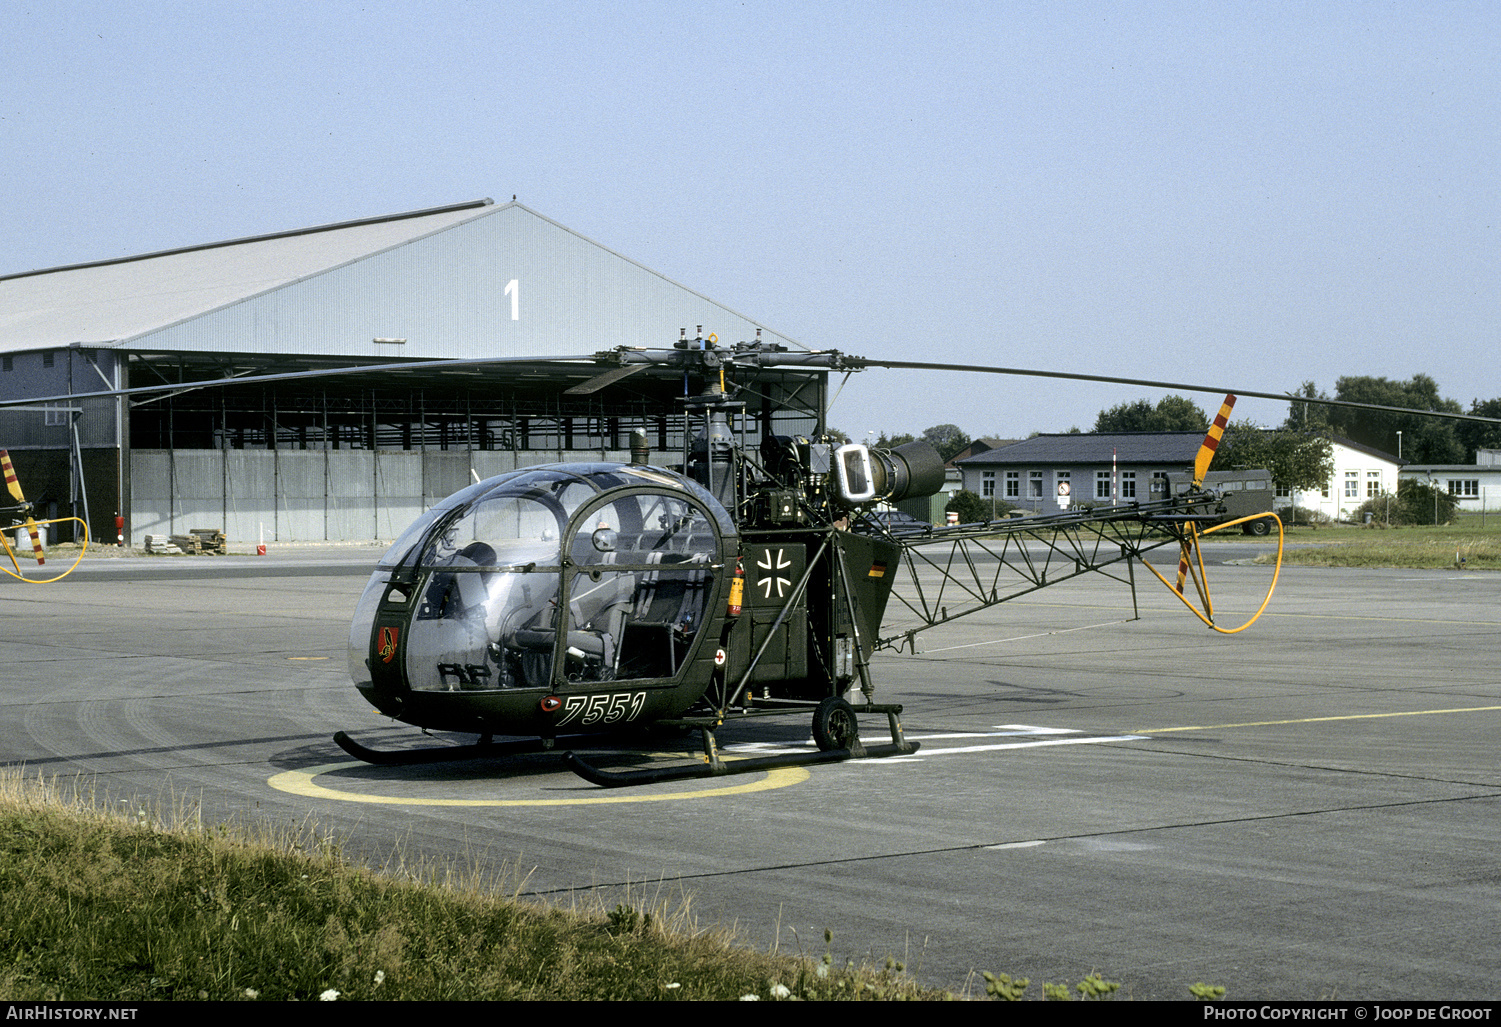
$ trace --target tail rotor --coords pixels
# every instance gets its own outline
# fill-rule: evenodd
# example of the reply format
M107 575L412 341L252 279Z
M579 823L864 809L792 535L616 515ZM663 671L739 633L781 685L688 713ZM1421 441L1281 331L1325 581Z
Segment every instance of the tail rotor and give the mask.
M1233 634L1245 629L1257 620L1268 604L1280 573L1283 539L1283 526L1276 514L1259 514L1208 527L1201 532L1194 522L1180 524L1180 555L1175 582L1170 584L1164 576L1143 559L1142 564L1165 585L1207 626L1220 633ZM1278 546L1276 563L1268 590L1258 609L1244 624L1230 630L1214 623L1214 612L1200 542L1200 536L1262 518L1268 518L1276 525L1278 532ZM1192 490L1200 489L1226 430L1236 397L1232 394L1226 396L1196 455L1192 483ZM1199 603L1195 605L1183 591L1189 578L1193 580Z
M0 464L7 490L16 503L14 507L4 508L18 513L25 518L24 523L32 545L33 556L38 567L45 566L45 551L41 540L40 525L75 522L81 526L83 542L78 558L61 574L46 579L28 578L23 574L15 552L6 536L0 532L0 541L11 564L11 568L0 567L6 574L29 583L45 583L58 580L72 571L81 560L87 545L88 532L83 520L76 518L58 518L36 521L33 516L34 508L32 503L26 500L7 450L0 450Z

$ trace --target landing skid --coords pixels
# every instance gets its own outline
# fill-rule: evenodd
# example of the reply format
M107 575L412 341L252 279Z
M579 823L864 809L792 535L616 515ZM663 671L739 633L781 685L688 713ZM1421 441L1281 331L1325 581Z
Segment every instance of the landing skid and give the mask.
M419 749L382 751L369 748L355 741L342 730L333 735L333 740L348 754L370 764L388 766L449 762L480 758L489 758L545 752L553 749L554 739L534 739L496 744L485 742L469 745L432 747Z
M784 704L727 714L710 722L690 720L675 722L682 726L697 727L702 734L704 755L702 763L635 770L609 771L594 766L571 751L565 754L564 763L578 775L593 784L607 788L716 777L765 771L787 767L840 762L851 759L879 758L914 753L920 746L904 738L898 716L902 706L866 704L854 708L842 699L825 699L815 707L814 733L822 751L807 753L789 753L727 761L721 760L714 731L724 720L786 714L808 709L807 704ZM861 743L854 715L855 711L871 713L886 713L890 725L892 742L868 746Z
M607 788L716 777L757 772L787 767L841 762L855 757L850 749L840 749L811 753L795 753L665 768L622 771L608 771L593 766L572 752L565 753L564 763L578 775L591 783ZM905 743L905 747L891 743L864 747L864 759L910 754L919 748L918 743Z
M564 763L579 776L596 785L607 788L753 773L786 767L825 764L854 759L879 758L914 753L920 746L904 738L899 719L901 705L864 704L854 708L842 699L834 698L817 703L764 703L759 708L728 711L712 718L699 717L659 722L664 725L699 729L703 742L703 762L669 767L614 771L597 768L570 750L564 756ZM822 751L803 753L790 753L726 761L721 759L714 730L726 721L802 713L814 711L814 732ZM346 753L366 763L383 766L417 765L550 752L555 748L555 738L541 738L500 743L484 741L475 744L398 750L375 750L357 742L341 730L332 737ZM855 712L887 714L892 742L866 746L858 736Z

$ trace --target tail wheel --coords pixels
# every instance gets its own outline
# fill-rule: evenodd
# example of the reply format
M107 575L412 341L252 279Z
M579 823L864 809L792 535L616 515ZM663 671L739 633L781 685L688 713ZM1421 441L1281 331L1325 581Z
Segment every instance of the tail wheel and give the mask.
M1256 536L1265 536L1269 534L1272 526L1270 520L1264 518L1253 521L1247 522L1245 529L1247 533Z
M858 722L852 707L844 698L835 696L823 699L815 709L812 727L813 737L820 751L851 749L858 740Z

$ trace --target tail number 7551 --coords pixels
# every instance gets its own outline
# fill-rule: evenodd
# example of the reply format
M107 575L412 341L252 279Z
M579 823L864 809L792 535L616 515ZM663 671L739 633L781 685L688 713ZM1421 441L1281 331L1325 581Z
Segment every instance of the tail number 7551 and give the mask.
M577 720L580 726L621 723L632 721L640 714L644 705L646 693L642 691L633 692L611 693L568 697L564 702L564 715L556 724L561 727Z

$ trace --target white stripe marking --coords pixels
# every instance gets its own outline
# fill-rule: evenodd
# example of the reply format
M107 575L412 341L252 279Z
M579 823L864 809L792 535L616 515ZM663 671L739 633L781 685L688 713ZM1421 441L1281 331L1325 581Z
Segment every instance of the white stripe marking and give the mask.
M881 763L917 762L930 755L971 753L1009 749L1074 744L1094 744L1148 739L1146 735L1120 735L1041 739L1025 741L1001 742L993 744L936 748L925 745L918 754L908 757L901 756L887 757ZM940 739L1023 737L1032 738L1050 735L1079 735L1081 730L1024 725L997 725L996 730L988 732L957 732L906 736L909 741L925 742ZM791 754L803 751L813 746L812 740L793 746L780 743L750 742L724 747L727 753L751 753L759 755Z

